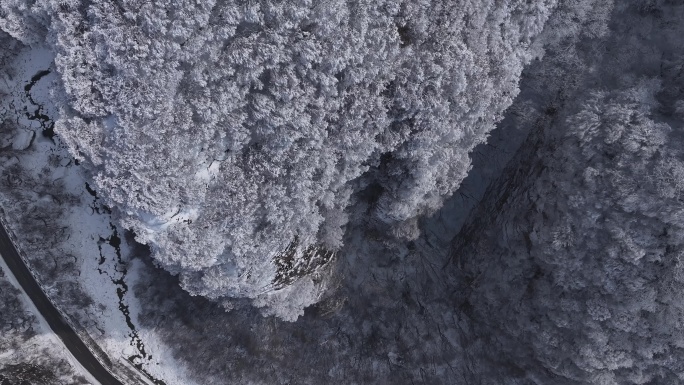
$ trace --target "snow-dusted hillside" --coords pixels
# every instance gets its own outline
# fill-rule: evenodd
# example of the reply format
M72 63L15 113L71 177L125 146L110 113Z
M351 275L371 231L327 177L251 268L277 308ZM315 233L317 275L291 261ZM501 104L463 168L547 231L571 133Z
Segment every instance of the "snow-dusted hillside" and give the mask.
M524 65L540 52L534 41L557 1L465 1L451 2L379 1L359 4L338 0L317 3L157 1L105 1L89 2L40 0L25 6L5 5L0 27L23 42L44 42L55 55L55 66L60 84L53 98L60 110L54 127L73 155L88 169L92 186L139 241L151 245L154 258L169 271L182 277L180 283L188 292L224 302L231 298L250 298L267 313L293 320L320 298L328 283L323 270L342 242L353 206L369 204L374 229L405 239L416 238L418 218L434 212L459 185L470 168L469 152L484 139L518 92L517 82Z
M682 311L682 233L684 206L681 200L684 152L684 115L680 107L684 98L684 45L680 37L684 34L684 6L663 0L646 6L639 2L618 5L610 26L613 35L603 41L588 42L584 49L594 55L576 56L579 70L578 87L550 109L548 123L540 126L526 143L509 172L489 193L456 244L452 261L462 274L460 280L464 294L461 305L473 321L473 340L493 348L473 354L489 364L484 371L506 378L522 372L542 383L569 384L679 384L684 382Z
M680 291L684 102L684 7L670 0L608 2L603 0L403 2L237 2L31 1L0 2L0 111L0 202L46 292L115 363L119 371L157 385L216 384L684 384ZM22 361L22 352L0 353L0 360Z

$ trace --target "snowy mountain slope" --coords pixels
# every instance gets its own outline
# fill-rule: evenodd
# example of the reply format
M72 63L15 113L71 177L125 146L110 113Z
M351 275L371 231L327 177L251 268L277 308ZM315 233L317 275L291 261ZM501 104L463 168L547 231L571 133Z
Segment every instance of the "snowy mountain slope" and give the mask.
M488 144L477 147L475 166L462 186L436 214L421 221L421 236L412 242L400 241L363 223L367 217L359 216L361 223L352 224L343 248L338 254L330 290L317 305L310 306L294 324L273 318L262 318L243 301L232 301L234 309L226 314L218 305L199 298L191 297L176 288L177 281L168 277L160 270L149 269L141 282L155 282L159 285L141 285L134 290L141 300L144 326L157 330L179 359L186 363L198 382L215 384L232 383L277 384L297 383L418 384L531 384L534 378L523 375L499 377L490 362L477 353L496 345L482 343L475 333L477 320L469 320L466 306L460 306L467 293L460 284L462 276L449 265L449 245L471 208L476 205L489 182L497 177L529 130L550 118L552 102L557 96L571 93L581 81L581 68L559 65L567 62L565 55L585 54L592 51L575 47L581 37L565 35L560 49L549 51L542 61L536 62L524 72L520 96L513 105L499 129L493 133ZM596 19L611 17L609 6L603 14L591 13L591 24L600 24ZM555 26L551 26L546 35L557 39ZM562 80L551 84L557 70ZM368 208L358 204L356 209L362 212ZM589 31L589 27L576 30Z
M680 264L682 203L680 197L683 117L676 107L683 95L684 79L681 75L683 46L681 42L683 7L671 2L651 2L649 8L638 2L619 5L611 23L612 36L589 51L600 54L581 57L585 68L593 68L580 78L580 86L552 112L554 122L543 126L529 140L511 172L494 187L456 243L452 262L462 272L463 305L473 322L475 341L493 348L472 353L488 365L483 371L497 372L501 379L523 372L543 383L573 384L680 383L684 381L681 340Z
M539 52L531 46L556 2L497 1L421 2L394 2L350 3L343 1L280 3L153 1L141 5L133 1L57 2L42 0L23 6L7 2L1 27L21 41L46 41L53 51L61 86L54 98L60 109L55 128L74 156L89 168L93 187L141 242L151 245L155 259L169 271L182 276L181 285L191 293L219 300L243 296L283 317L296 320L303 308L319 299L327 281L316 278L317 272L341 246L351 208L364 199L371 202L375 227L401 238L416 238L418 217L434 212L466 176L470 163L468 153L483 140L517 94L517 81L523 66Z
M562 1L529 51L545 55L524 71L520 93L490 146L504 146L472 154L481 158L460 190L434 215L400 221L386 213L418 204L420 214L435 201L410 200L419 189L403 179L425 181L429 167L414 176L396 156L420 156L424 137L414 132L390 154L367 162L368 171L350 184L344 216L330 228L346 223L342 244L334 258L319 244L343 235L319 234L309 239L282 232L258 247L276 246L259 262L270 266L261 277L242 275L269 292L247 300L207 292L209 286L243 293L233 279L245 265L225 263L207 278L223 236L210 230L198 235L191 228L239 215L210 206L216 216L200 219L207 212L188 205L155 215L106 209L115 198L90 178L103 170L93 166L99 153L84 154L90 174L86 178L64 152L53 153L50 137L41 135L43 120L26 122L37 134L13 132L2 144L7 150L3 172L4 200L24 196L15 212L16 223L33 223L21 228L38 251L35 266L60 278L51 295L70 305L110 354L126 357L157 380L167 383L311 383L542 384L681 383L678 236L680 209L682 89L681 7L671 1L620 2L612 12L611 2ZM120 108L146 124L132 141L145 147L134 160L177 158L171 151L187 151L188 165L188 172L162 175L172 181L190 176L190 184L171 187L192 190L192 183L209 183L216 200L224 199L265 215L307 206L305 200L259 209L247 203L298 194L301 190L259 190L269 183L257 184L244 200L230 201L231 185L217 184L227 159L192 164L203 157L191 152L198 131L184 126L169 127L166 135L180 134L187 146L165 149L146 135L181 116L135 115L136 107L101 102L86 82L76 82L69 100L84 111L61 110L73 127L62 127L54 141L80 128L78 139L98 144L99 133L117 135L116 152L135 151L118 117L95 115L97 109ZM266 12L255 6L238 16L252 19L234 28L246 50L267 58L269 45L279 34L260 25L262 21L279 32L276 20L299 17ZM262 87L247 90L245 113L275 127L271 90L287 86L276 81L282 68L273 66L268 74L247 80ZM257 130L259 139L276 147L253 147L243 158L263 181L281 180L280 169L265 161L263 153L304 145L280 140L279 134ZM458 236L452 254L447 246L473 205L510 155L529 130L533 133ZM131 65L118 74L104 52L76 47L69 53L110 67L82 71L124 77L141 69ZM79 9L84 44L103 44L88 26L109 3L103 1L88 12L67 1L61 17ZM181 278L155 268L117 222L121 219L151 241L155 258ZM53 234L68 236L71 247L57 243L60 253L47 254L34 231L43 220ZM422 35L401 19L396 30L400 49L408 49ZM393 125L378 138L393 143L418 123L407 120ZM111 27L112 44L129 44L142 55L160 55L137 40L120 38ZM164 205L167 190L157 185L141 190L147 203ZM186 24L142 26L142 35L163 30L182 37ZM132 168L129 187L146 181L159 170ZM368 88L400 103L410 92L398 86L382 91ZM408 183L407 195L398 194L397 207L383 200L396 184ZM94 300L78 303L64 288L77 289L76 281ZM183 46L202 43L214 31L174 43ZM38 182L47 176L66 180L51 190ZM335 81L359 81L369 74L351 71ZM196 255L175 247L164 256L163 244L201 248ZM219 75L179 66L177 71L193 71L193 80ZM219 301L213 302L181 292L178 284ZM321 159L317 153L292 171L293 175ZM45 25L39 10L35 10L26 25ZM302 31L311 36L327 25L304 25ZM126 1L119 11L127 21L141 21L125 9ZM262 316L250 304L263 305L262 312L297 321ZM240 170L231 175L236 185L245 186ZM68 210L48 210L57 198ZM148 96L127 94L134 106ZM357 110L372 97L351 103ZM435 82L420 90L431 96ZM209 108L210 104L195 102L190 108ZM298 215L316 222L303 208ZM282 183L300 183L303 176ZM181 192L168 199L187 198ZM201 91L188 93L201 100ZM349 147L366 141L356 138Z

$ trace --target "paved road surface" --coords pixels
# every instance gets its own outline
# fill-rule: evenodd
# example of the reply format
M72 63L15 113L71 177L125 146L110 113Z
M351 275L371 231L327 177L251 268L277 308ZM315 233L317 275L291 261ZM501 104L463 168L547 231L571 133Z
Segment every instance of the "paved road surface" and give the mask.
M15 277L36 307L52 329L64 343L70 352L91 375L103 385L124 385L103 367L61 315L43 292L20 257L3 226L0 223L0 254Z

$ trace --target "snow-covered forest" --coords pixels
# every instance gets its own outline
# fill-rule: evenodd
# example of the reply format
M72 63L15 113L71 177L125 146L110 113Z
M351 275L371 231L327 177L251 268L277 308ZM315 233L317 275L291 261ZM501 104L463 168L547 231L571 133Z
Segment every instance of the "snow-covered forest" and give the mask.
M255 304L290 304L265 310L293 320L320 296L328 280L312 277L341 247L351 208L363 200L373 205L365 215L382 232L410 240L418 235L417 218L435 212L469 172L469 152L483 140L518 92L517 83L522 67L540 51L533 43L555 2L447 2L436 7L430 2L254 2L100 1L91 3L38 1L27 7L24 1L6 9L5 30L23 43L46 42L53 51L61 85L54 90L59 111L54 130L89 172L95 188L117 212L121 225L135 232L138 242L151 245L154 258L170 272L180 275L182 286L190 293L216 299L243 297L255 299Z
M498 348L496 362L537 374L547 383L587 383L616 384L681 383L684 379L682 314L682 253L684 145L682 134L684 111L684 40L684 6L619 7L609 27L616 33L604 41L594 43L592 56L577 58L582 68L597 66L597 71L579 73L576 88L557 102L548 127L536 130L529 138L500 187L491 189L492 194L456 242L452 261L462 272L463 300L471 318L479 320L476 334ZM619 44L626 36L632 41L628 46ZM638 23L632 16L638 10Z
M0 0L0 204L31 268L55 304L114 362L111 371L141 376L156 384L684 384L684 307L681 303L684 204L684 4L671 0L454 0L450 1L240 0ZM22 318L13 290L0 303L18 314L3 315L1 327L12 331ZM0 352L0 378L23 358ZM54 372L65 378L73 375L63 361Z

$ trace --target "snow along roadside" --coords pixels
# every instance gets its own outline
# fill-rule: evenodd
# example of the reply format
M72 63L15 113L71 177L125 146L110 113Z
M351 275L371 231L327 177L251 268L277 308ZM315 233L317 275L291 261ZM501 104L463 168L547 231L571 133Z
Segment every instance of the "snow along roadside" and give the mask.
M101 385L80 363L71 353L67 348L62 341L53 331L28 295L25 292L5 262L3 257L0 256L0 268L5 273L5 277L14 287L20 291L20 300L27 309L33 313L36 318L40 331L45 335L57 346L61 349L64 356L69 361L73 368L86 378L92 385Z

